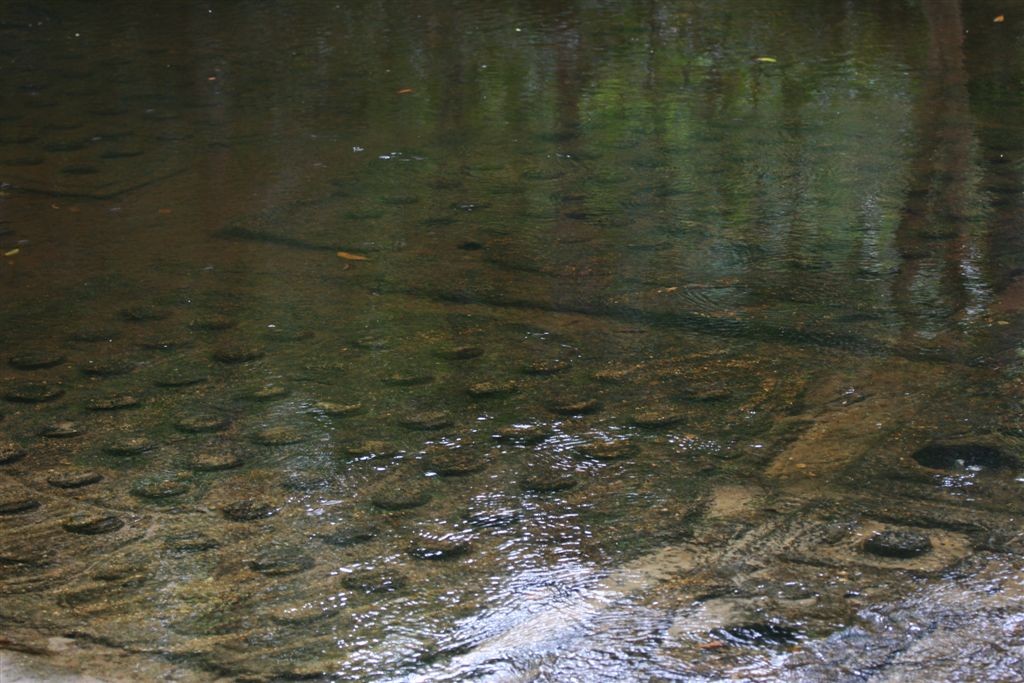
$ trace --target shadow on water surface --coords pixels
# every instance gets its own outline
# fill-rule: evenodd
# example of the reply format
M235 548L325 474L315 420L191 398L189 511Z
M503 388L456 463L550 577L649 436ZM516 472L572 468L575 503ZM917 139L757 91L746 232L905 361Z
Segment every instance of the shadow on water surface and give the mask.
M831 3L699 1L683 3L259 3L147 5L10 2L0 6L0 255L0 616L4 667L39 678L82 672L102 680L710 680L1013 679L1021 652L1022 312L1020 18L990 2Z

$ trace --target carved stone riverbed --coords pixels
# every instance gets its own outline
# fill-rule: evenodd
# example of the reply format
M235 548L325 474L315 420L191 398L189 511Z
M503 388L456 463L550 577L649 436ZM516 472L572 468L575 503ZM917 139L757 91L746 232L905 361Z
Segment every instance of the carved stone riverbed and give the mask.
M182 681L791 681L1018 680L1024 663L1024 346L1024 242L1021 19L997 2L807 3L796 0L621 3L135 3L111 1L101 13L85 3L0 3L0 215L0 674L17 680Z

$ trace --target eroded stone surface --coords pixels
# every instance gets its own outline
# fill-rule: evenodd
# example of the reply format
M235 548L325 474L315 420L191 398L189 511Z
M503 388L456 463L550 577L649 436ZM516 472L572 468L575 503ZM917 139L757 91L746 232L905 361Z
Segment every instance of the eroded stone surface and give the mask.
M189 468L196 471L213 472L237 468L243 465L245 461L242 455L227 446L220 446L213 445L200 448L187 459Z
M45 438L58 439L73 438L81 435L85 432L84 428L78 423L68 420L63 420L51 423L39 430L39 435Z
M414 480L410 481L398 480L393 480L375 490L371 497L372 504L384 511L401 511L421 507L431 501L432 494L427 484Z
M430 531L420 532L410 545L409 554L416 558L430 560L449 560L469 554L472 548L470 540L467 534L441 529Z
M331 417L344 417L357 414L363 412L364 408L361 403L345 403L321 401L313 404L313 409Z
M873 533L863 544L863 549L867 552L883 557L900 558L911 558L920 556L930 551L933 547L930 540L925 534L903 530L886 530Z
M108 443L104 447L104 451L111 455L123 457L137 456L157 448L158 444L154 441L145 436L139 435L128 435L118 438Z
M476 383L471 385L467 388L467 391L472 397L483 398L507 396L518 392L518 384L510 380L508 381L488 381Z
M251 521L258 520L270 517L278 513L279 508L267 500L253 499L244 499L225 505L222 509L223 515L228 519L234 521Z
M261 359L265 354L263 350L254 346L242 344L224 345L213 352L213 359L226 364L239 364L246 363Z
M89 410L100 411L110 411L127 409L136 407L140 405L140 399L130 394L114 394L114 395L96 398L89 401L86 406Z
M16 515L32 511L40 507L40 502L31 496L23 494L0 494L0 515Z
M341 584L347 589L361 593L370 594L389 593L402 590L408 584L408 579L403 575L395 572L371 570L361 570L342 575Z
M214 413L198 413L187 415L180 418L175 422L175 426L178 430L189 433L198 433L223 431L229 427L231 423L230 419L222 415Z
M131 491L134 495L144 499L158 500L177 497L189 492L192 485L186 480L172 475L168 476L147 477L134 481L131 486Z
M417 430L429 431L441 429L452 425L452 418L447 412L441 411L425 411L405 415L401 417L399 421L402 426L408 429Z
M269 576L282 576L306 571L314 566L315 562L313 558L296 547L270 547L260 551L248 564L249 568L256 572Z
M70 516L61 524L65 530L74 534L89 535L98 535L116 532L124 526L124 521L115 515L98 512L84 512Z
M428 469L442 476L451 477L469 475L483 470L488 465L488 457L472 448L452 449L441 447L428 450L426 454L425 465Z
M8 357L8 364L12 367L21 370L36 370L54 367L65 362L66 356L60 353L44 351L26 351Z
M55 488L68 489L75 489L91 485L102 481L103 477L100 473L89 470L73 470L59 472L55 472L47 477L47 483Z
M533 493L550 493L564 491L574 488L579 482L578 478L570 472L552 469L538 469L528 473L520 479L520 487L525 491Z
M303 432L296 428L288 425L277 425L263 428L259 430L252 435L252 440L258 444L268 446L281 446L299 443L306 440L306 436Z
M44 382L23 381L10 383L4 386L3 395L6 400L15 403L43 403L53 401L63 396L65 392L61 386Z
M13 442L7 441L5 442L0 442L0 465L10 464L21 460L28 453L20 444Z

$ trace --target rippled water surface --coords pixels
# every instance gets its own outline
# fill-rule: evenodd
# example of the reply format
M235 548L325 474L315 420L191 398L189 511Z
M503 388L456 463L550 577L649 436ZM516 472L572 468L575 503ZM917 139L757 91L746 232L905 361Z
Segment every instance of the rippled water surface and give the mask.
M1024 185L1024 14L1013 3L934 1L453 2L40 3L0 1L0 613L2 665L38 678L79 671L103 680L607 681L612 680L1019 680L1024 666L1024 415Z

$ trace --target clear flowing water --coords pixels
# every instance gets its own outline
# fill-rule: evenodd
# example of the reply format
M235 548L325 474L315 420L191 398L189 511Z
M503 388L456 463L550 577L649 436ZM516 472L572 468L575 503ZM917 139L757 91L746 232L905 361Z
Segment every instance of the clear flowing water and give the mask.
M996 2L569 2L41 3L0 1L0 589L1 665L29 678L81 672L103 680L776 680L1020 680L1024 659L1022 502L1024 262L1024 14Z

